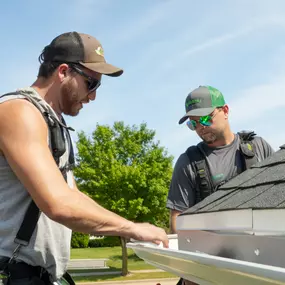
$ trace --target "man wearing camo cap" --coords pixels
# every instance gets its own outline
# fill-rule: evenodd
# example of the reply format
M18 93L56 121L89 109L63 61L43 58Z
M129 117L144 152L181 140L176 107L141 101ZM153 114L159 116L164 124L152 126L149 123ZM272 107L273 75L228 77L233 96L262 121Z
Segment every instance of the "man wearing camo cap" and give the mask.
M185 101L185 108L186 112L179 121L179 125L185 122L190 130L195 132L201 138L201 142L197 145L190 146L187 150L180 155L175 165L170 187L166 206L170 211L170 222L172 234L176 232L176 219L179 214L196 204L215 191L220 185L234 177L246 169L246 164L248 160L244 159L244 151L251 158L251 162L263 160L269 156L274 152L272 148L263 138L256 136L251 132L243 132L239 135L232 132L229 122L230 110L222 93L216 88L209 86L200 86L188 94ZM197 284L190 281L180 279L179 284ZM241 137L245 137L249 141L245 144L241 144ZM241 151L241 147L246 146L250 148Z

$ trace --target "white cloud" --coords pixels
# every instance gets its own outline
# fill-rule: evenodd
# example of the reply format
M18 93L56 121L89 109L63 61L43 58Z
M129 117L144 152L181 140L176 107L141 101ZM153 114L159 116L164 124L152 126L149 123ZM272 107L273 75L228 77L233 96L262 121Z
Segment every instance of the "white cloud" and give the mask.
M248 34L261 27L267 24L266 22L262 22L264 23L259 23L253 26L244 27L244 28L234 31L231 32L206 41L203 43L190 48L191 49L185 50L182 54L182 58L187 57L201 51L205 50L210 49L218 45L224 44L230 41Z
M279 147L279 146L285 143L285 134L283 125L285 121L285 75L280 75L270 82L260 85L252 86L247 89L235 92L234 97L228 102L231 109L230 120L232 127L235 131L246 129L254 130L259 135L267 140L276 151Z
M128 20L121 26L119 26L119 30L114 35L114 42L121 43L125 43L130 41L134 41L138 38L143 36L150 35L152 31L151 29L157 27L162 22L170 17L172 12L176 5L176 0L168 0L166 1L153 1L152 3L145 12L137 11L140 13L137 15L131 15L130 13Z
M257 78L259 73L262 73L264 80L262 84L252 84L246 88L233 90L233 93L231 97L228 101L231 108L231 119L234 124L238 125L243 124L254 119L256 123L260 122L260 118L266 118L271 116L275 110L280 115L279 109L285 109L285 69L284 71L285 61L284 55L285 49L285 44L276 47L275 52L271 57L270 63L262 70L258 70L254 71ZM271 132L276 127L272 124ZM279 131L279 125L278 127L278 133ZM284 116L284 122L285 120L285 115Z
M266 113L280 107L285 107L285 76L281 76L272 82L265 84L251 87L245 90L242 90L235 92L233 99L229 101L232 111L231 120L236 123L241 124L248 121L252 119L257 119L262 116L266 116Z
M252 19L250 22L246 21L241 26L239 29L233 30L227 33L221 34L213 38L208 39L204 37L202 42L195 45L193 43L196 43L195 38L192 38L192 43L192 47L189 48L188 49L184 43L184 49L182 50L175 56L169 60L168 60L160 67L164 73L170 72L174 66L184 65L185 61L190 61L190 57L197 56L197 53L212 53L214 48L220 47L220 50L226 50L230 43L231 44L237 46L243 42L243 38L248 35L253 34L258 31L261 31L266 28L267 29L271 28L272 29L276 28L281 29L285 26L285 22L282 18L277 18L267 17L269 18L260 17L260 19ZM201 30L201 33L205 32L205 35L207 35L207 31ZM271 34L264 34L264 38L265 37ZM226 53L230 52L228 49ZM180 42L175 40L174 42Z

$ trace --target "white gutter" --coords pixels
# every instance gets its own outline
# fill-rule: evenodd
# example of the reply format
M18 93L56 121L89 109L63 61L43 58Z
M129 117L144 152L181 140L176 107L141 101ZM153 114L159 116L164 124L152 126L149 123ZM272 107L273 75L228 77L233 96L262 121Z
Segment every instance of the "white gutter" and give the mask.
M197 252L193 252L182 250L178 250L178 240L176 235L169 235L170 245L168 249L151 243L137 242L133 242L127 243L127 247L133 249L136 254L146 262L156 267L171 273L175 275L197 283L201 285L223 284L228 285L254 285L285 284L285 269L283 268L266 265L250 262L225 258Z

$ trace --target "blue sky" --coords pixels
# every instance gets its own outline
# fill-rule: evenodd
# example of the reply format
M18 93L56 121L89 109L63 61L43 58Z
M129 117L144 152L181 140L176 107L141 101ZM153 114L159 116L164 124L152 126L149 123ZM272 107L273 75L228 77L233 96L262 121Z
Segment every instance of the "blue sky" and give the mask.
M176 159L189 146L198 142L199 138L184 125L178 125L178 121L184 113L184 102L188 93L200 85L211 85L217 88L223 93L230 108L230 119L232 130L251 129L263 137L277 150L285 141L285 0L218 0L214 1L208 0L195 1L187 0L100 0L59 0L39 1L31 0L21 1L10 0L1 2L0 7L1 44L0 51L2 66L0 92L7 92L33 83L36 78L39 64L38 57L44 47L58 34L72 30L90 34L98 38L102 43L107 61L124 69L124 74L118 78L104 77L95 101L84 108L78 117L66 119L78 131L83 130L90 133L94 130L96 123L113 125L114 121L121 120L130 125L146 122L149 128L156 130L156 138Z

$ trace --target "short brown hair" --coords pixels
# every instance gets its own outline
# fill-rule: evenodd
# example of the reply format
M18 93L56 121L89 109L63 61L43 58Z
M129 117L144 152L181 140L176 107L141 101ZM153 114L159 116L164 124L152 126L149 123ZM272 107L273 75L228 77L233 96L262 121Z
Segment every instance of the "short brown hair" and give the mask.
M38 73L38 77L42 77L46 78L46 79L50 77L62 62L49 61L45 61L46 47L40 55L38 59L40 63L40 65Z

